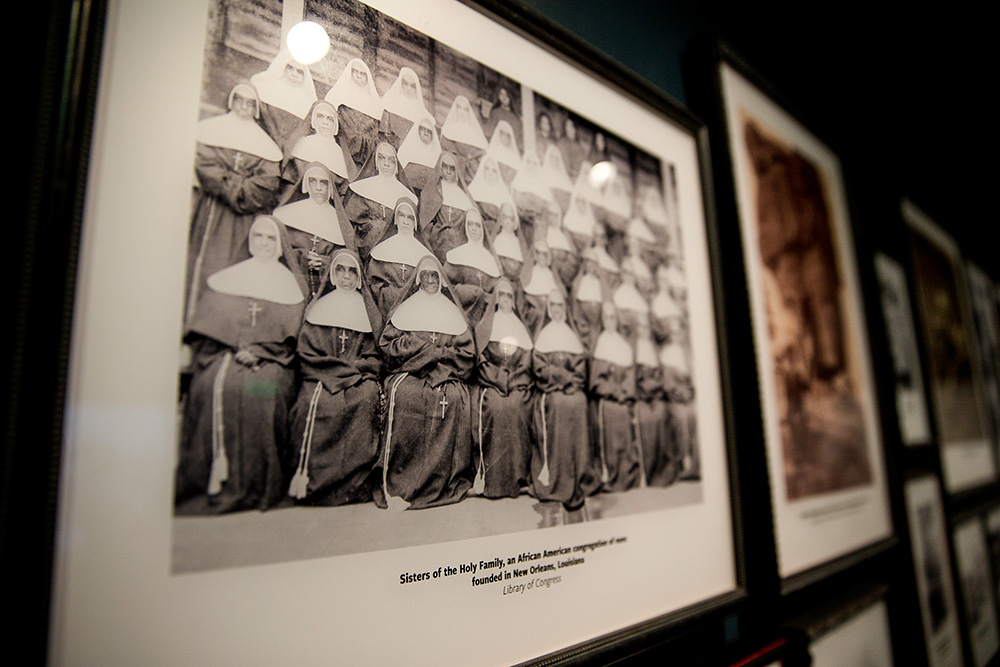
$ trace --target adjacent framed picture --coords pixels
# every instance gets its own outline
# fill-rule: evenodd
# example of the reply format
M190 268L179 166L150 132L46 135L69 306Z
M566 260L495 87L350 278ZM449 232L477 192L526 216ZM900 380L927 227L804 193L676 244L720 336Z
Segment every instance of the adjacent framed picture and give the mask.
M884 546L893 533L888 496L882 440L857 260L839 156L769 94L758 76L724 47L719 47L717 77L728 151L720 160L731 165L734 203L742 249L761 405L779 575L788 589L792 576L803 582L819 567L869 548Z
M909 289L905 271L898 261L883 253L879 253L874 257L885 327L891 354L895 383L896 410L902 442L910 446L928 444L933 441L927 410L923 377L912 310L909 297Z
M903 200L902 214L909 227L917 298L928 365L928 378L938 434L945 488L950 493L971 489L996 479L996 464L985 400L985 394L975 345L974 330L963 265L957 244L945 231L911 202Z
M888 610L885 600L879 599L850 617L842 620L833 627L812 641L810 648L814 667L835 667L841 665L877 665L890 666L894 664Z
M994 587L986 536L981 519L977 516L961 522L953 530L953 541L963 602L966 632L974 663L978 667L990 664L1000 647L1000 630L997 625L997 617L994 596Z
M932 667L958 666L963 664L962 647L954 590L951 575L951 562L944 513L939 484L935 476L925 475L910 479L905 484L904 490L913 559L928 661Z
M724 607L743 596L738 507L731 491L731 450L718 340L705 128L690 115L576 40L502 3L274 0L188 0L172 3L110 3L81 242L66 416L51 641L52 663L316 663L514 663L611 652L618 643ZM316 25L330 50L309 65L289 55L289 34L304 21ZM868 488L880 482L880 462L844 455ZM868 515L861 493L841 497L840 513ZM502 461L517 450L520 458L504 478Z

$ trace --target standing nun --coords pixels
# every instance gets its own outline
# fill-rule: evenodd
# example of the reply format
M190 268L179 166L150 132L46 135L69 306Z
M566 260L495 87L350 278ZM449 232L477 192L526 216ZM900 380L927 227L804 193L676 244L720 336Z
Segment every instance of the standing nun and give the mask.
M582 268L572 286L570 294L570 316L580 338L588 352L592 352L598 336L601 330L602 314L602 305L605 300L605 291L598 275L598 265L595 251L591 248L584 252L582 262Z
M279 146L283 145L289 136L306 117L317 98L314 82L309 68L295 60L286 48L280 51L267 69L251 76L250 81L257 90L261 103L261 120L265 130Z
M392 219L396 204L402 198L408 199L412 204L417 205L417 197L401 179L401 171L395 151L389 143L383 141L376 148L359 174L359 178L350 185L344 199L344 208L353 226L359 254L363 261L367 261L370 249L381 237L386 226Z
M475 176L468 188L468 192L475 201L482 213L488 236L494 238L499 230L499 209L504 203L513 206L513 199L500 174L500 168L494 158L487 155L482 158Z
M485 153L488 143L473 109L469 101L465 96L459 95L454 100L441 129L442 148L455 153L458 157L460 172L463 181L467 183L473 179L481 158Z
M565 297L555 288L547 297L545 322L535 337L532 353L532 373L538 394L533 417L536 440L531 459L534 495L541 501L559 501L567 511L575 511L583 507L586 498L601 485L595 474L587 416L587 398L585 392L587 377L587 362L584 349L575 332L567 322Z
M521 276L527 252L527 247L519 232L519 221L513 204L507 203L500 206L499 213L499 222L500 228L493 240L493 246L499 260L503 274L514 286L516 295L521 291Z
M383 319L387 319L392 309L398 304L411 281L416 267L420 259L432 253L422 242L416 229L416 209L408 199L401 199L395 207L394 224L387 227L381 241L371 249L367 272L372 294Z
M521 166L522 162L521 152L515 139L516 135L511 123L505 120L500 120L493 131L485 154L495 159L500 167L501 173L505 183L510 186Z
M445 275L451 284L453 292L471 325L477 326L485 311L487 303L497 280L501 275L499 262L488 245L481 216L477 209L473 208L466 212L465 221L466 242L448 251L444 268Z
M210 275L184 337L194 352L194 372L184 411L176 485L176 502L179 513L215 513L272 507L284 496L281 462L287 448L288 411L295 396L294 350L304 307L303 283L292 265L281 262L287 242L283 226L274 217L262 216L253 223L247 239L250 257Z
M644 477L640 460L641 454L636 436L633 410L635 399L635 368L633 348L618 330L618 317L614 304L605 301L602 310L602 330L595 343L587 388L592 399L590 403L590 421L601 464L601 475L605 491L622 491L639 486Z
M508 279L501 278L497 283L485 315L476 331L479 385L473 410L473 433L476 476L473 491L490 498L517 497L530 484L531 426L533 398L531 368L532 340L526 327L518 317L514 307L514 288Z
M521 294L522 302L518 305L518 309L529 330L537 331L546 313L546 306L549 296L554 289L563 292L550 267L550 253L547 244L542 240L537 240L534 245L531 261L525 264L523 271L524 276Z
M289 183L296 183L309 163L318 162L324 165L335 177L334 185L341 196L345 193L348 182L356 177L357 169L353 161L345 151L339 142L339 119L333 105L321 99L313 105L307 118L289 138L286 147L286 155L282 169L282 179Z
M277 145L257 123L260 108L256 90L248 83L240 83L233 88L228 97L226 114L205 119L198 123L196 132L197 150L195 169L199 185L190 231L188 255L188 317L196 305L206 277L232 264L244 247L255 216L273 208L280 182L279 173L281 152Z
M389 400L383 450L380 455L378 472L382 485L376 489L375 502L381 507L393 510L431 507L459 502L472 486L470 380L474 371L476 352L472 331L451 294L436 257L427 256L419 262L405 298L394 310L381 335L380 345L386 364L385 392Z
M339 126L348 152L357 167L361 167L376 145L378 134L378 124L382 114L382 106L369 68L362 60L355 58L350 60L338 79L325 96L325 100L333 105L339 116Z
M310 300L321 291L329 271L330 261L335 250L353 245L353 234L349 222L334 188L332 176L323 164L314 161L305 169L300 186L301 193L306 194L307 198L275 208L274 214L287 228L290 245L288 249L289 260L297 263L301 274L306 277L309 292L307 296Z
M381 99L382 108L380 132L382 138L398 149L414 124L421 119L430 115L425 106L422 88L416 72L408 67L402 67L396 79Z
M421 193L419 211L419 230L438 260L444 263L447 252L465 241L464 235L465 213L476 206L467 191L456 154L444 149L441 154L434 172L429 176Z
M436 165L441 154L440 142L432 119L427 115L415 123L410 129L399 148L398 158L406 179L415 193L420 195Z
M334 505L372 500L372 472L377 460L380 432L380 374L382 365L375 341L380 332L381 319L363 282L360 260L354 251L342 249L336 252L330 265L329 280L332 289L309 305L298 341L297 354L302 377L298 398L291 411L292 477L287 494L300 501L311 504Z

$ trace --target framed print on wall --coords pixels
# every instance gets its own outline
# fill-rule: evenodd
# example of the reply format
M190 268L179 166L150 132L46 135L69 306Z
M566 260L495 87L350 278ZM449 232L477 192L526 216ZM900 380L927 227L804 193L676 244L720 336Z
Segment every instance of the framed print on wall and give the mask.
M952 534L961 593L965 615L966 632L974 663L978 667L983 667L991 662L1000 647L1000 640L994 596L994 587L986 536L981 518L977 515L955 526Z
M902 201L902 214L909 228L917 298L928 363L928 378L937 428L945 490L952 493L976 487L996 479L996 464L986 412L984 390L976 356L969 300L960 253L956 242L929 217L909 201Z
M985 397L985 405L994 449L1000 456L1000 364L1000 323L998 317L995 286L989 275L979 265L972 261L967 261L966 265L972 318L975 327L976 355L975 362L978 366Z
M717 329L703 125L565 34L542 33L539 21L493 3L275 0L188 0L174 3L111 2L84 216L65 430L52 635L52 662L139 662L155 654L179 663L316 662L336 653L343 662L512 663L591 650L719 608L743 595ZM487 442L500 394L525 396L529 408L506 425L526 438L525 471L509 492L489 490L497 452L521 436ZM362 447L323 458L324 447L368 442L367 498L327 505L316 492L318 480ZM306 66L285 55L289 30L304 19L316 23L332 44L326 56ZM618 374L641 389L625 398L580 374L587 365ZM488 391L482 362L490 353L504 370ZM517 378L534 378L536 389L516 394ZM531 359L519 377L513 359ZM483 642L501 626L504 640Z
M875 264L886 331L891 354L895 383L896 408L902 442L907 445L931 444L932 436L926 404L923 377L906 275L901 263L883 253L877 253L875 259Z
M928 661L931 667L956 667L963 664L962 649L954 588L951 576L951 562L944 513L939 484L935 476L925 475L907 480L904 490L915 574Z
M717 78L739 226L760 397L779 576L787 583L835 560L883 543L892 533L882 440L859 275L846 194L838 156L755 82L750 70L724 48L719 46Z

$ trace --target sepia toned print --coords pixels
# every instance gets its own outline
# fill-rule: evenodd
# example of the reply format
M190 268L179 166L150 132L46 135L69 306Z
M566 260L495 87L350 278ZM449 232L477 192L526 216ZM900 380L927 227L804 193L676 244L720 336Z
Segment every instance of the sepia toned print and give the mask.
M200 104L188 253L175 498L174 571L349 553L562 525L700 502L702 492L685 263L681 249L675 168L539 92L360 2L240 0L211 3ZM292 60L283 41L293 11L325 28L332 45L327 57L308 67ZM261 540L250 557L235 551L265 523L292 537L279 550ZM239 512L260 517L265 518L228 521L215 515ZM591 177L597 163L610 167L605 180ZM317 521L335 539L316 540ZM224 530L206 528L207 515Z
M742 137L747 152L755 203L762 279L773 368L787 499L795 500L867 484L872 480L856 371L850 362L847 314L843 306L842 259L838 257L823 173L804 155L786 145L756 119L745 116Z

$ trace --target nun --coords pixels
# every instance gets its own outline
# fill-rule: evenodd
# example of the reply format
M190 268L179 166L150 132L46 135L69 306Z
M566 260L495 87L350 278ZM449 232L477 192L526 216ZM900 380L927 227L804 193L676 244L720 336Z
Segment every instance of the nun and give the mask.
M500 228L493 240L493 247L501 266L502 273L514 285L516 294L520 292L521 276L528 248L520 234L520 226L516 211L512 203L505 203L500 206L499 213L499 222Z
M580 141L576 121L568 114L563 123L563 136L558 140L557 144L564 159L566 170L571 179L576 179L580 172L581 166L587 157L587 150Z
M250 81L257 90L261 104L261 121L265 130L279 146L283 145L289 136L307 116L317 98L314 81L308 67L296 61L286 47L278 53L267 69L251 76Z
M382 240L371 249L367 272L373 298L384 320L401 299L414 274L416 266L420 259L432 253L419 238L416 229L416 209L410 201L404 198L398 201L394 213L394 224L387 227Z
M675 428L674 432L680 479L698 479L700 472L696 430L695 390L691 373L690 353L684 332L685 325L681 318L671 319L667 337L660 349L660 364L662 368L664 387L667 394Z
M613 301L616 308L622 332L629 341L634 343L639 323L649 317L649 304L638 288L636 262L634 257L626 256L623 261L621 271L622 281L613 293Z
M321 99L313 105L307 117L291 135L286 144L285 157L282 168L282 178L291 185L298 181L306 165L313 162L321 162L334 176L334 184L338 194L343 195L349 182L357 176L357 169L353 161L345 151L339 141L339 118L333 105Z
M574 188L573 183L566 168L564 157L558 146L553 143L548 146L545 153L541 172L544 180L560 209L560 212L568 208L569 200Z
M419 230L438 260L444 263L447 252L465 241L464 235L465 215L468 210L476 207L466 188L457 156L449 150L443 150L434 171L430 175L420 196L419 217Z
M418 198L401 179L402 174L395 151L389 143L383 142L377 146L359 174L359 178L350 184L344 199L344 208L353 226L358 252L363 261L367 262L369 250L381 237L385 228L392 218L397 202L401 199L408 199L413 205L417 205Z
M542 221L545 231L545 239L551 253L551 267L563 286L564 290L568 291L574 280L579 269L580 259L576 247L562 227L562 211L556 202L548 202L542 216Z
M536 437L531 458L532 483L535 497L543 501L558 501L567 512L583 508L586 497L597 490L601 482L596 476L587 416L587 399L585 391L587 380L587 361L585 351L577 335L567 321L565 298L557 288L547 295L545 320L535 337L532 353L532 374L538 397L533 410L533 427Z
M470 388L468 383L475 369L476 349L472 331L455 301L436 258L431 255L420 260L402 302L395 308L382 332L380 344L388 375L384 390L389 402L383 445L377 466L381 482L374 495L377 506L391 510L416 509L457 503L468 493L473 481Z
M474 178L478 165L488 146L488 142L472 107L468 99L462 95L458 95L454 100L441 129L442 149L456 153L463 182L468 183Z
M353 245L353 232L334 187L334 180L328 169L321 163L315 162L307 166L301 179L300 190L307 198L280 206L272 214L286 226L290 244L288 249L289 261L297 264L300 273L306 277L309 299L315 297L322 289L329 272L330 262L335 250Z
M441 145L432 119L427 116L418 120L410 129L399 148L398 156L405 178L414 192L420 195L436 165L441 154Z
M499 166L495 159L487 155L481 160L475 176L469 185L468 191L482 213L488 236L494 238L499 230L499 209L504 203L513 206L513 199L507 186L502 179Z
M280 181L279 175L281 152L277 145L256 121L260 115L260 105L256 90L250 83L239 83L231 91L227 100L228 113L199 121L196 129L197 149L195 168L198 184L189 240L187 316L191 316L203 288L206 277L232 264L245 246L251 225L257 215L273 210Z
M210 275L184 336L194 355L194 372L184 409L176 483L177 513L216 513L273 507L285 495L281 461L287 449L288 412L295 395L294 352L305 303L303 282L283 252L288 245L283 225L273 217L261 216L253 223L248 236L249 257Z
M516 497L530 485L531 429L533 398L531 367L532 338L515 311L513 285L506 278L500 278L496 285L485 315L476 330L477 351L478 387L474 397L473 422L474 459L476 471L473 492L489 498Z
M598 274L598 265L596 253L592 247L584 252L581 265L581 270L573 284L570 293L570 317L581 340L588 352L592 352L598 336L601 330L602 314L602 305L605 300L605 291Z
M381 421L379 409L381 361L376 344L382 322L364 283L359 256L351 250L339 249L330 264L329 284L332 288L311 303L298 338L297 355L302 381L290 418L290 437L294 470L287 494L304 504L333 505L370 501L373 493L373 471L378 455Z
M369 67L361 59L355 58L350 60L338 79L325 96L325 100L333 105L339 115L339 125L343 140L343 144L357 168L361 168L365 161L372 153L377 141L379 124L382 114L382 106Z
M467 319L473 327L477 325L485 312L487 303L497 280L501 275L499 261L490 248L486 239L481 215L477 209L472 208L465 214L465 233L467 241L447 252L444 273L451 285L453 292Z
M579 179L569 202L569 207L562 221L562 228L569 237L578 252L582 252L593 244L594 231L598 224Z
M635 346L636 388L635 418L637 424L636 435L639 441L640 462L644 471L646 484L653 487L666 487L673 483L677 474L677 456L674 424L664 386L663 373L656 346L652 338L649 319L640 322Z
M381 99L382 109L380 131L381 138L399 149L413 125L430 114L425 106L423 92L419 79L415 71L408 67L402 67L396 79Z
M512 195L517 206L519 218L527 229L523 229L530 244L535 240L535 222L544 211L547 204L554 201L554 197L542 173L540 160L532 151L527 151L524 155L522 166L511 184Z
M562 294L562 289L550 267L551 257L549 249L544 240L537 240L534 245L531 261L525 264L524 271L523 286L520 295L522 301L518 305L518 309L529 330L537 331L546 313L546 306L549 296L553 290L559 290Z
M495 160L500 167L501 175L505 183L510 187L522 164L520 145L516 140L517 135L512 124L505 120L500 120L491 134L486 154Z

